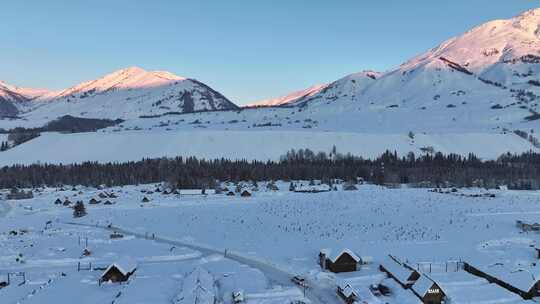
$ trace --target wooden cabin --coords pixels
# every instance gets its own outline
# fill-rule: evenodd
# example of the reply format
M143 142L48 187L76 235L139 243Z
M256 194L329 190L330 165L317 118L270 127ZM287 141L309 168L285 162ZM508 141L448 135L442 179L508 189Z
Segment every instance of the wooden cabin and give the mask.
M235 196L235 193L232 191L228 191L226 195L229 196Z
M252 195L251 191L250 191L246 189L242 190L242 191L240 195L242 197L251 197Z
M63 203L63 206L68 206L72 204L72 202L70 200L66 199L65 199Z
M145 198L144 196L142 200L140 200L144 203L147 203L151 201L145 196Z
M57 198L54 203L56 205L61 205L62 203L62 201L58 198Z
M360 262L361 264L361 258L359 257L349 249L344 249L340 251L333 255L331 249L322 249L319 254L319 263L322 269L326 269L330 271L335 273L356 271Z
M128 280L132 274L136 271L137 267L137 262L130 260L126 260L122 261L118 261L114 263L107 267L107 268L103 273L100 278L100 282L111 282L115 283L120 282L124 282Z
M91 198L89 201L89 204L98 204L101 202L95 199L96 198Z
M422 274L418 280L411 286L411 289L416 296L425 304L441 304L445 303L446 298L447 298L445 293L439 285L425 274Z

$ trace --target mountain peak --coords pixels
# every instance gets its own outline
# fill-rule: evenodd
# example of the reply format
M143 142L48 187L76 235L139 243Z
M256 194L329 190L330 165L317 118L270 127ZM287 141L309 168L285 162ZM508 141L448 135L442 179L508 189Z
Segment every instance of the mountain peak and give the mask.
M512 19L514 27L519 28L531 34L538 36L540 36L540 8L535 8L537 9L532 9L525 12Z

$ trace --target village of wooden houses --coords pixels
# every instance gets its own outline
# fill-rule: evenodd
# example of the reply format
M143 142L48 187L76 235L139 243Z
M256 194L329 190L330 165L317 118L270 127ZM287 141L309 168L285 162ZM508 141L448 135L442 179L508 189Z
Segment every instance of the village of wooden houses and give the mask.
M534 303L540 294L540 223L535 222L540 209L537 192L502 189L429 189L379 186L358 181L354 183L335 180L331 186L318 181L221 183L216 189L170 189L164 183L116 187L60 186L3 192L0 207L0 303L50 303L57 302L100 303L252 303L347 303L435 304L448 303Z

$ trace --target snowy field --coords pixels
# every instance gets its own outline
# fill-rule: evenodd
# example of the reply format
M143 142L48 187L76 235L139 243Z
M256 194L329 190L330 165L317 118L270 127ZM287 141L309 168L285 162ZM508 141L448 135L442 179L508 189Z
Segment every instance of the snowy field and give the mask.
M488 192L480 189L466 189L446 194L430 192L426 189L390 189L362 184L357 191L335 191L315 194L289 193L287 183L278 183L280 191L270 191L262 184L252 197L228 196L221 194L203 196L164 194L153 191L157 185L128 186L102 190L90 188L45 189L35 193L34 199L0 202L0 283L11 272L11 284L0 290L1 303L112 303L168 303L189 291L191 273L199 267L208 272L214 283L211 294L221 303L232 303L232 291L243 291L246 303L288 303L299 300L309 303L342 303L335 293L336 284L344 279L369 294L369 285L382 283L390 288L392 294L378 297L371 295L367 303L418 303L418 298L378 271L378 264L392 254L409 263L438 281L455 303L527 303L517 295L463 271L457 261L466 261L483 268L498 263L509 269L532 266L538 260L534 247L540 238L536 233L522 233L516 226L516 220L535 221L540 213L540 192L489 190L495 197L473 197L460 195ZM316 262L321 248L349 248L368 262L355 272L338 274L322 271ZM127 283L98 285L98 280L104 268L114 261L135 260L139 267ZM57 200L84 201L88 215L74 220L72 208L53 203ZM295 274L307 278L310 286L304 299L303 290L288 280ZM106 225L113 225L124 237L112 239ZM113 193L118 197L103 199L98 196L102 192ZM87 204L92 197L101 200L100 204ZM24 278L14 274L25 273L26 284L21 284ZM85 248L90 249L91 255L82 255ZM149 202L143 203L142 198L147 197ZM107 199L113 204L103 205Z
M210 159L220 158L258 160L277 160L291 149L308 148L315 152L323 151L329 153L335 145L338 152L373 158L378 156L387 150L397 151L399 155L405 155L411 151L418 155L423 155L422 148L430 147L445 154L454 153L466 156L471 152L484 159L494 159L507 152L522 153L532 149L538 151L530 143L514 134L479 133L445 134L416 134L412 140L407 134L381 134L334 132L274 131L173 130L145 130L141 131L102 132L71 134L45 133L35 139L9 150L0 153L0 165L43 163L78 163L86 161L111 162L137 161L146 158L152 158L182 156L193 156Z

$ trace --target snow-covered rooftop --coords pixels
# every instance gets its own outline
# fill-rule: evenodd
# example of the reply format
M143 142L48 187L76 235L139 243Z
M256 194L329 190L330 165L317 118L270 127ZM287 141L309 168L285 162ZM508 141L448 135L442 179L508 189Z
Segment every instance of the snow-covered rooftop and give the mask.
M323 254L333 263L335 263L339 257L340 257L344 254L347 254L351 256L357 263L361 261L361 258L357 255L351 250L347 248L345 248L340 251L335 251L331 249L327 248L323 249L320 250L321 254Z
M402 265L391 259L386 259L385 261L381 262L381 266L383 267L388 271L397 279L403 284L408 283L409 278L413 272L414 271Z
M413 284L411 288L420 296L424 296L428 293L429 289L437 282L435 282L425 274L421 274L420 278Z
M137 263L134 259L129 258L125 258L120 260L116 261L107 267L107 269L103 272L102 276L106 274L108 272L113 268L117 269L125 276L132 272L136 269L138 264Z
M471 265L490 275L515 287L521 290L526 292L530 290L536 283L540 281L540 267L537 263L535 266L528 267L524 266L520 267L515 267L507 265L500 263L478 267L474 265Z

